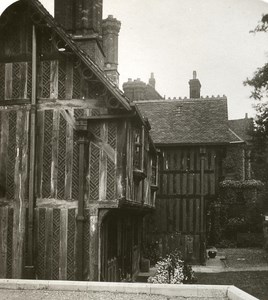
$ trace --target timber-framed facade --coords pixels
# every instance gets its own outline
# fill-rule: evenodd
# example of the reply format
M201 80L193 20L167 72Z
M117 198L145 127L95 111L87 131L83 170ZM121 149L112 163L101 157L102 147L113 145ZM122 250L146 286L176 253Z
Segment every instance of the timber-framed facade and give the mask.
M79 43L62 29L37 0L20 0L6 9L0 19L0 172L0 226L1 230L0 245L0 278L24 278L78 280L97 280L114 281L133 277L139 270L142 220L145 214L154 208L157 179L157 153L150 137L150 125L141 115L137 107L130 104L128 100L118 88L115 80L117 73L111 69L105 74L104 62L101 58L102 48L99 40L89 39L88 44L95 47L90 53L84 51ZM110 74L114 82L109 79L106 74ZM94 23L93 29L99 25ZM97 0L96 5L101 9ZM89 24L83 25L89 28ZM99 47L100 51L94 51Z
M162 257L176 248L182 252L184 259L192 263L206 263L206 248L208 244L213 218L212 211L218 200L220 182L226 179L246 180L251 178L250 165L250 149L245 138L253 119L247 119L235 121L228 121L227 96L207 97L201 97L201 85L194 70L193 77L189 82L190 88L190 98L178 99L155 99L139 98L134 102L148 119L152 127L152 138L159 152L159 188L156 199L156 209L147 222L146 240L150 243L158 243ZM135 87L132 83L128 81L127 85Z

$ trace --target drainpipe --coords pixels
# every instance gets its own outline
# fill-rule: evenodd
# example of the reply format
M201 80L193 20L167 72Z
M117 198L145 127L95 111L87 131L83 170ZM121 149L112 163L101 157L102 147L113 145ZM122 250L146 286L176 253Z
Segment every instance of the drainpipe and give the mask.
M30 279L35 278L34 257L34 252L33 235L34 237L33 228L34 217L35 199L35 167L36 145L36 90L37 68L37 54L36 33L36 29L34 24L32 30L32 93L31 100L30 123L30 137L29 144L30 152L29 159L30 157L29 166L29 193L28 216L28 234L27 253L25 270L25 274L26 278Z

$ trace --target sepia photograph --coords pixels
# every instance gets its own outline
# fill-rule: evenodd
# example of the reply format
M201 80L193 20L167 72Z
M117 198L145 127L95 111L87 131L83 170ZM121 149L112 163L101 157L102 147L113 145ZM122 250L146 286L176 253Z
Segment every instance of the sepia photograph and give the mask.
M114 300L168 300L173 299L268 300L268 0L10 0L1 0L0 7L0 299L21 300L49 299Z

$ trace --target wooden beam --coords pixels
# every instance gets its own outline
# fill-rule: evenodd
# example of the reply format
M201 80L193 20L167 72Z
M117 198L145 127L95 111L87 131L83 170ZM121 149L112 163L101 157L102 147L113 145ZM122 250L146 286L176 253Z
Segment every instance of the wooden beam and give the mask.
M12 68L13 64L11 63L7 63L5 66L5 100L10 100L12 97Z
M50 99L58 99L58 71L59 67L58 64L58 60L54 60L50 62Z
M57 108L68 109L73 108L71 109L79 108L77 109L95 108L99 108L104 107L105 103L102 101L94 99L80 99L64 100L52 99L38 98L38 106L37 104L38 109L43 110Z
M201 201L200 214L200 261L201 263L205 263L205 256L204 254L206 250L206 233L205 235L206 228L205 230L206 224L206 212L204 192L204 174L205 164L206 148L204 147L200 147L200 171L201 169L200 178L200 192L201 196L200 199Z
M65 91L66 99L72 100L73 90L73 62L69 60L66 60L66 70L65 87Z
M80 121L78 125L79 129L80 129L79 134L79 141L78 139L79 147L79 188L78 203L77 226L77 232L76 255L76 263L77 269L76 276L76 280L84 280L83 275L84 265L83 267L84 259L84 252L83 248L84 236L84 223L85 219L84 214L84 210L85 188L85 182L87 171L87 167L88 165L86 148L88 143L87 138L87 121Z
M126 179L125 181L126 175L126 154L127 140L126 135L127 137L126 130L127 128L125 119L121 121L121 122L117 124L117 146L116 153L117 157L116 162L116 198L119 198L126 197Z
M4 55L0 55L0 62L4 63L13 62L24 62L31 61L31 57L32 58L30 54L18 54L16 55L12 55L8 56Z
M24 183L25 174L23 174L24 170L22 160L24 159L23 156L25 150L24 139L27 138L27 132L25 132L25 125L26 121L25 112L19 111L17 112L16 131L16 143L15 148L16 150L14 174L14 209L13 230L12 265L12 278L22 278L23 274L23 264L24 250L25 236L26 214L26 208L24 188Z
M108 144L108 123L104 121L101 125L100 130L100 140L102 140L102 144L101 142L102 147L100 147L100 162L99 167L100 165L99 174L100 178L99 185L99 200L107 200L107 171L108 173L107 166L107 157L106 152L104 148L104 144ZM113 161L115 161L115 153L111 146L109 144L109 146L113 151ZM92 141L92 139L89 140Z
M33 25L32 32L32 91L31 102L30 137L30 150L29 175L29 199L28 222L28 240L27 244L28 248L27 250L26 267L26 278L35 278L34 263L34 258L33 233L34 212L35 202L35 175L36 137L36 93L37 89L36 85L37 77L37 55L36 32L35 25Z
M0 267L1 265L0 272L0 278L7 278L7 243L8 223L8 212L9 208L7 206L5 207L1 207L0 210L0 226L1 230L0 239L0 253L1 251L0 260Z
M48 208L46 209L45 222L45 278L50 279L52 278L52 247L53 227L53 208Z
M107 128L106 124L104 129L103 126L101 131L102 133L100 138L95 135L92 131L88 130L88 132L90 135L90 141L99 147L103 153L103 154L105 153L115 164L116 160L116 154L114 149L108 144L107 139Z
M52 154L51 173L51 197L56 198L57 198L57 186L58 168L58 159L59 151L58 153L59 137L60 117L60 111L58 110L54 110L53 113L53 121L52 140Z
M59 279L62 280L67 280L67 253L68 233L68 209L61 209L60 212L60 240L59 259Z
M73 126L71 124L67 123L66 126L66 146L65 171L65 179L66 177L65 184L65 199L71 200L72 198L72 183L73 163L73 141L74 135L73 137L74 130ZM73 115L73 110L72 112L72 117Z
M1 116L0 133L1 138L0 149L0 162L1 160L0 167L0 178L1 192L0 196L1 198L5 196L6 191L7 171L7 160L6 158L8 146L8 134L9 130L8 128L9 124L8 115L9 115L7 111L0 111Z
M26 105L24 106L31 104L31 101L27 99L8 99L11 101L0 101L0 106L9 107L15 108L14 107L14 106L19 105L21 109L22 105Z
M90 237L90 241L89 250L90 254L89 271L89 280L92 281L96 281L98 280L98 276L99 270L98 271L99 256L98 251L99 253L99 244L98 246L99 240L98 236L99 234L99 223L98 208L97 208L92 205L92 207L90 210L90 227L89 231Z
M101 281L102 269L102 264L104 261L104 257L102 260L102 249L106 248L104 246L103 244L102 246L102 242L107 242L107 241L103 239L102 232L102 223L105 217L106 217L110 210L108 209L99 209L98 220L98 281Z
M82 117L79 119L86 119L90 121L91 120L96 120L113 119L123 119L127 118L128 119L136 116L134 115L136 114L125 114L113 115L109 115L105 114L107 115L91 116Z

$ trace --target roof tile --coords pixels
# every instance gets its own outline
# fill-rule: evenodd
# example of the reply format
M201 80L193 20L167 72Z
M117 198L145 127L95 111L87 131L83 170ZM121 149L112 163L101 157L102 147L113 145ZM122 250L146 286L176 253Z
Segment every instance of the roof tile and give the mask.
M221 144L230 142L230 136L228 128L227 99L225 98L209 99L197 99L175 100L167 100L145 101L136 102L143 115L148 118L152 128L151 133L153 140L156 144Z

